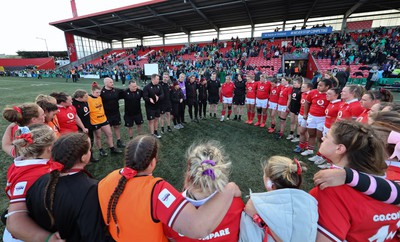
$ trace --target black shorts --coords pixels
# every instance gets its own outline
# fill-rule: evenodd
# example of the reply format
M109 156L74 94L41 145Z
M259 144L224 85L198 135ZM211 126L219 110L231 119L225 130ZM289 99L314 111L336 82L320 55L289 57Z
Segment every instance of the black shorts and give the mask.
M111 116L107 116L107 119L110 125L113 126L119 126L121 123L121 116L119 113Z
M104 122L99 124L93 125L92 126L93 131L95 131L99 129L104 126L109 125L109 121L108 120Z
M233 98L233 104L236 105L244 105L245 103L245 98L244 94L243 96L237 96L236 94Z
M289 106L289 110L290 112L296 114L294 115L298 115L300 110L300 107L293 107Z
M163 114L169 112L173 111L172 110L172 105L166 104L167 105L162 105L160 108L160 113Z
M133 127L133 123L137 124L135 125L140 125L144 123L142 114L140 112L139 114L133 115L124 115L125 127Z
M147 121L148 120L154 120L155 118L159 118L160 116L160 109L152 109L146 108Z
M217 96L209 96L208 99L209 104L218 104L219 102L219 97Z

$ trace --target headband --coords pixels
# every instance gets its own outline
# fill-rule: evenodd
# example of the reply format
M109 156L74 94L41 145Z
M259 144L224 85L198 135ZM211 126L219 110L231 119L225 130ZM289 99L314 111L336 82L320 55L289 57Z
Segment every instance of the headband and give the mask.
M297 167L297 174L300 175L301 175L302 171L302 169L300 163L297 158L294 158L294 162L296 163Z
M17 106L13 106L13 109L18 112L18 113L22 115L22 111L21 108L20 108Z

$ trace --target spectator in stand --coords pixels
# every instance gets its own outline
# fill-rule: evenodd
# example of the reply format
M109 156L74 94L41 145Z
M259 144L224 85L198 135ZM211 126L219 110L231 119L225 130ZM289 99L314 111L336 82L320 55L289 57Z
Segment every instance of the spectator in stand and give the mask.
M337 72L336 77L339 83L339 88L342 89L346 86L346 84L348 81L350 73L349 67L343 67L341 71Z
M269 96L271 88L271 84L268 80L268 83L266 79L266 74L262 74L264 75L261 75L260 80L256 85L256 103L257 115L258 121L253 125L257 126L261 126L259 127L261 128L265 127L265 125L267 118L267 111Z
M318 88L313 90L308 94L305 105L303 118L307 121L307 130L309 135L308 146L305 151L302 152L301 155L305 156L314 155L314 149L318 141L319 145L321 143L322 133L326 118L325 114L325 110L329 104L329 101L326 100L326 92L331 88L332 84L331 79L322 79L318 84ZM320 156L318 152L317 155L313 156L308 160L315 162Z
M372 86L376 83L377 83L378 79L378 66L374 65L376 66L373 66L371 70L369 70L369 74L367 78L367 82L365 88L367 91L371 89Z
M318 200L318 211L319 213L317 241L337 240L338 241L349 241L386 240L386 238L394 238L398 229L399 217L397 216L392 219L375 219L377 214L397 214L400 209L396 206L383 203L370 198L358 192L347 186L339 186L322 190L318 188L314 188L309 192ZM372 127L368 127L354 121L342 120L336 122L331 128L320 147L321 154L327 157L335 166L351 168L357 171L373 175L384 176L386 167L384 145L375 132Z
M233 120L236 120L241 121L241 117L243 112L243 107L245 103L246 93L246 83L243 79L243 75L239 74L238 73L237 78L234 82L235 87L233 99L233 111L235 116Z
M282 139L284 135L284 130L286 126L286 119L289 113L290 96L292 92L293 87L291 85L291 79L287 77L285 77L281 79L281 88L279 93L278 106L277 111L278 109L279 119L279 132L276 137L278 139Z
M221 83L217 80L217 76L216 72L213 72L211 75L210 79L207 83L208 96L209 108L210 117L212 117L216 118L217 107L220 97L220 91Z
M94 143L94 134L92 126L90 122L90 113L88 101L88 94L85 90L77 89L72 96L73 98L72 104L75 108L77 112L77 114L80 118L83 124L87 129L88 131L87 133L90 139L91 147L90 152L91 150L90 162L94 163L99 161L99 159L95 158L94 155L93 147ZM84 131L79 128L79 132L83 132Z
M299 143L293 151L296 153L300 153L304 151L308 146L307 120L304 117L304 110L308 94L309 94L313 87L313 84L310 82L303 82L302 86L301 87L301 94L300 109L298 117L298 127L297 127L299 135L299 139L298 141ZM294 139L292 139L292 142L298 142Z
M105 113L108 121L111 127L113 127L114 132L117 139L117 148L124 148L125 146L122 141L120 131L121 117L119 109L119 99L121 99L122 89L114 88L114 82L112 78L108 77L104 79L104 85L101 91L101 96Z
M250 72L246 74L246 80L247 80L245 84L246 90L246 97L245 101L247 110L247 119L246 123L248 124L252 124L255 114L255 106L256 96L257 84L254 80L254 73Z
M78 126L84 133L88 133L88 129L86 128L77 114L76 108L72 105L72 97L63 92L54 92L49 95L53 97L57 100L57 102L59 111L56 115L59 123L60 131L60 135L72 132L78 132Z
M96 82L92 82L92 92L90 96L89 94L88 100L88 104L90 112L90 122L92 126L94 132L96 145L99 150L99 154L103 157L108 156L107 152L102 148L101 131L106 135L106 142L110 149L111 154L118 154L123 152L114 147L112 131L104 111L101 95L101 89Z
M221 101L223 105L221 113L221 117L220 121L223 122L225 118L226 110L227 108L228 110L228 114L226 120L229 120L232 110L232 103L235 86L231 79L231 76L227 76L226 79L225 83L222 84L220 93L221 97L220 101Z
M268 128L268 133L273 133L275 132L276 120L276 115L278 107L278 103L281 87L281 86L282 85L278 84L278 80L277 78L273 78L271 81L271 89L269 99L269 103L268 108L270 111L271 126L272 127Z
M190 146L186 153L187 167L184 182L184 191L182 194L186 200L196 207L200 207L217 194L220 193L229 181L229 176L231 168L231 163L222 146L217 141L209 141L204 143L194 144ZM238 242L239 233L240 216L245 204L240 197L236 197L230 206L228 212L215 230L202 239L213 241ZM167 237L173 241L179 242L200 241L199 239L191 239L181 235L164 225ZM221 233L221 231L229 231L229 233ZM217 232L220 236L215 236Z
M345 102L341 107L337 116L338 121L339 120L344 119L348 119L355 120L361 115L364 110L364 109L361 105L360 100L364 94L365 90L364 91L364 87L357 85L349 85L342 89L341 96L342 100Z
M197 123L199 122L198 117L198 104L197 100L198 100L197 94L198 84L197 84L195 75L191 75L189 78L189 82L186 82L186 104L188 107L189 116L192 122L196 122Z
M139 136L142 132L141 127L144 122L141 107L141 101L143 97L143 91L140 89L135 81L129 81L128 88L123 91L122 96L124 100L124 107L125 111L124 116L125 125L128 129L128 134L130 139L133 139L134 135L133 126L135 123L137 131L136 132Z
M318 82L323 79L327 79L331 80L332 86L330 87L337 87L339 86L339 82L337 78L331 73L333 72L327 71L322 78L322 76L318 79L317 83Z
M288 140L292 140L295 138L299 139L299 135L297 135L298 131L295 136L294 132L297 127L298 115L300 110L301 104L301 86L303 81L303 77L296 77L293 81L293 86L291 94L289 96L288 105L288 109L290 113L290 132L286 139Z
M143 90L143 98L145 101L145 106L146 110L147 118L149 122L149 130L152 135L159 139L161 138L161 136L158 132L158 120L160 116L160 103L162 99L163 101L164 95L163 90L161 86L159 84L159 77L156 73L151 76L151 82L144 87Z
M228 183L220 192L216 194L205 204L197 208L190 203L172 186L164 180L152 176L153 172L157 166L159 145L155 136L139 136L129 142L126 152L125 166L112 172L99 182L98 188L100 205L105 222L110 233L115 240L122 241L131 241L133 237L138 241L168 241L163 231L163 224L189 238L201 238L205 237L218 226L228 210L234 198L241 195L238 187L233 183ZM211 180L211 174L208 170L205 175L209 174Z

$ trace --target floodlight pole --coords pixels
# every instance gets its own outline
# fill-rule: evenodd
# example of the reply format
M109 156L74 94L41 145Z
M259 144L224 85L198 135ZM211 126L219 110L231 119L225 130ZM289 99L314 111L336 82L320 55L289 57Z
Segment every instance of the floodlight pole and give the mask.
M50 57L50 56L49 52L46 38L35 37L37 38L36 39L44 40L47 52L48 57Z

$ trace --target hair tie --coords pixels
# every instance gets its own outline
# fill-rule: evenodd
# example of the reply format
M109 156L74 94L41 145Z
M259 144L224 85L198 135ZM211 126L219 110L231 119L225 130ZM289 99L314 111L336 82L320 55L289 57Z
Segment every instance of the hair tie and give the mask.
M19 129L21 134L25 134L30 133L30 129L26 126L19 126L18 129L18 131Z
M393 153L390 157L390 159L392 159L396 157L400 160L400 133L395 131L391 131L388 138L387 142L390 144L395 144L394 152Z
M97 82L93 82L91 86L93 87L97 87L98 86Z
M60 172L64 169L64 165L59 162L54 161L50 161L52 162L49 162L50 168L49 166L49 171L51 172L56 170Z
M300 175L301 175L302 171L302 169L300 163L297 158L294 158L294 162L296 163L297 167L297 174Z
M13 106L13 109L18 112L18 113L22 115L22 109L17 106Z
M31 133L24 133L26 134L22 134L18 136L16 136L16 139L24 139L27 143L32 144L33 142L32 136Z
M122 176L123 176L128 180L136 176L138 172L135 170L129 167L124 167L120 172Z
M210 176L213 181L215 180L215 175L213 170L209 168L202 172L202 175L205 175Z
M208 164L212 166L215 166L216 164L216 162L212 160L205 160L201 162L201 166L203 164Z

